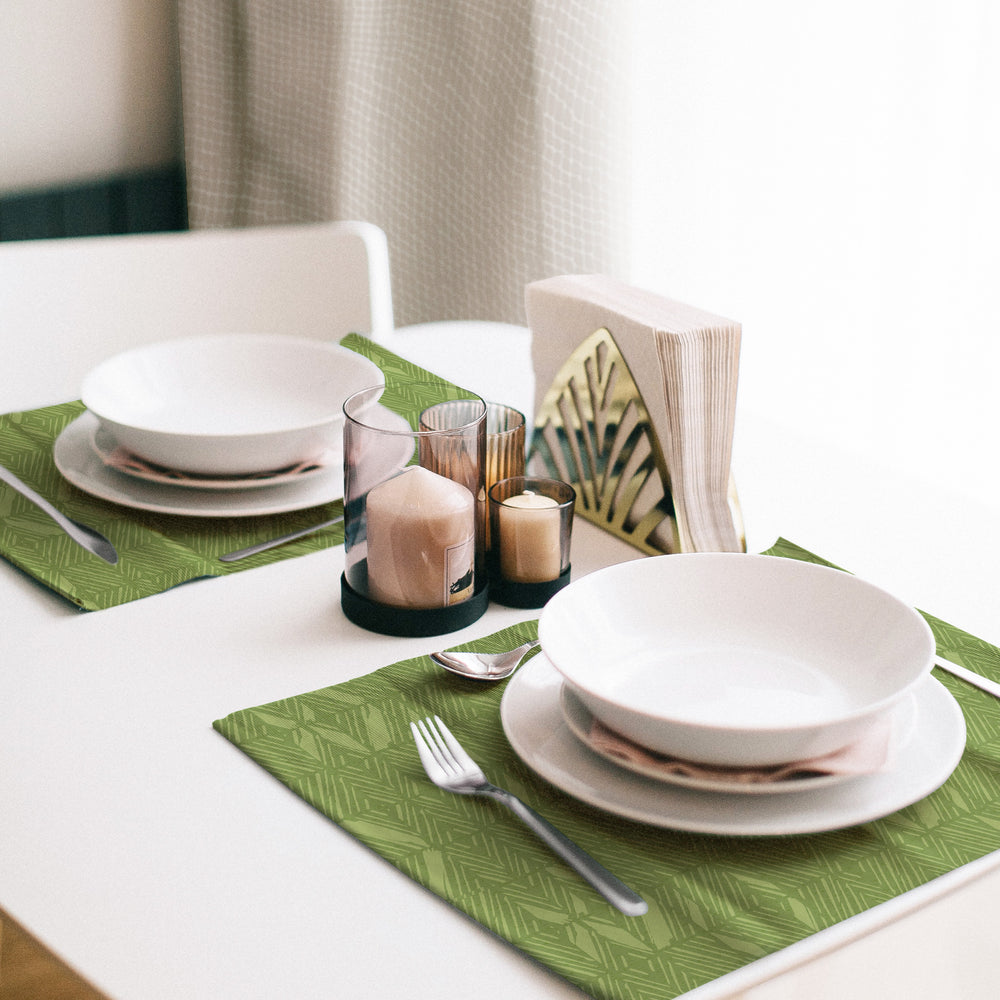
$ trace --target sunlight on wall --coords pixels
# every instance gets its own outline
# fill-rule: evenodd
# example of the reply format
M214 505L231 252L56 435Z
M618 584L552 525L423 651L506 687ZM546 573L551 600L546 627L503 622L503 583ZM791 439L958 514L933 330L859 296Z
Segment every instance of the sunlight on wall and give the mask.
M633 255L635 283L742 321L744 332L740 401L745 414L760 414L892 465L960 483L968 493L996 504L1000 480L991 452L1000 424L1000 320L993 290L1000 276L999 112L1000 66L993 56L1000 44L1000 9L989 1L871 0L817 5L766 0L749 4L734 0L635 0L634 67L640 85L634 123Z

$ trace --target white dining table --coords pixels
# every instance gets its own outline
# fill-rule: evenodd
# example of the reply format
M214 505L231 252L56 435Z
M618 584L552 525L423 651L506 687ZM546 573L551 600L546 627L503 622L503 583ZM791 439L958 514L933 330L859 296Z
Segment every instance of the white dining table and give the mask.
M192 582L149 598L85 614L4 562L0 573L0 906L62 959L114 1000L221 1000L400 997L556 1000L584 995L396 870L269 775L211 728L230 712L348 680L393 662L479 637L537 614L492 605L482 619L459 632L433 639L386 637L348 622L338 603L343 546L223 577ZM998 564L997 510L978 504L948 484L875 465L798 436L797 428L741 412L733 460L750 551L763 550L780 535L887 588L914 605L994 643L1000 642L995 568ZM995 997L1000 964L991 929L1000 923L1000 857L992 856L701 988L690 997L756 1000L901 999L974 1000ZM580 518L573 531L573 577L640 553ZM50 383L41 369L0 394L3 412L70 399L68 386Z

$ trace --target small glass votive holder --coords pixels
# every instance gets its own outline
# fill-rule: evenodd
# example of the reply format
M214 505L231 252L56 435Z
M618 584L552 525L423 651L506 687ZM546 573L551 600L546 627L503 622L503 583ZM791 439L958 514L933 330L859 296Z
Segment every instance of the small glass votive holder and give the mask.
M521 412L504 404L486 402L486 434L484 490L478 496L480 503L476 513L481 523L485 549L489 550L490 528L487 506L487 491L497 480L525 475L525 418ZM460 442L445 437L428 435L420 440L420 464L474 488L468 457ZM445 427L461 425L471 418L471 400L455 399L439 403L426 409L420 414L419 425L421 431L439 431Z
M570 547L576 493L572 486L561 481L543 478L518 476L499 481L490 488L488 495L492 544L489 555L491 598L500 603L515 608L540 608L552 596L569 583L571 574Z
M487 493L495 483L505 479L525 476L525 438L526 430L524 414L510 406L493 402L487 402L486 449L486 465L485 484ZM491 526L488 517L486 523L486 549L491 547Z
M387 635L428 636L454 631L476 621L487 609L489 597L481 497L484 493L486 406L480 397L435 383L411 383L404 385L370 387L351 396L345 403L344 445L345 569L341 581L341 605L348 619L367 629ZM431 406L413 412L421 399L438 400Z

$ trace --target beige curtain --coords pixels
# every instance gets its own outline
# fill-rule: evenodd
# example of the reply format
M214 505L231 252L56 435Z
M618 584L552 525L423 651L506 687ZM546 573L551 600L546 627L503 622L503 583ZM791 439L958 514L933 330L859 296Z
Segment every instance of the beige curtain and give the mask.
M523 288L527 282L561 273L598 271L625 276L628 116L624 113L623 3L610 0L179 0L184 121L191 225L224 227L341 218L365 219L381 226L389 236L397 324L445 319L524 321Z

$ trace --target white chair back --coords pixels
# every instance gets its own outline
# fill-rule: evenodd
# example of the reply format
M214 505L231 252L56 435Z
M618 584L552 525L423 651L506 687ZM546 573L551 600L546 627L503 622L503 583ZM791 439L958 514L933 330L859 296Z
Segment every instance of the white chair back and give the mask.
M181 336L227 332L285 333L336 341L351 331L376 336L394 328L386 235L377 226L362 222L334 222L288 226L23 241L0 243L0 356L5 374L0 382L0 409L7 411L77 398L83 375L106 357L133 346Z

